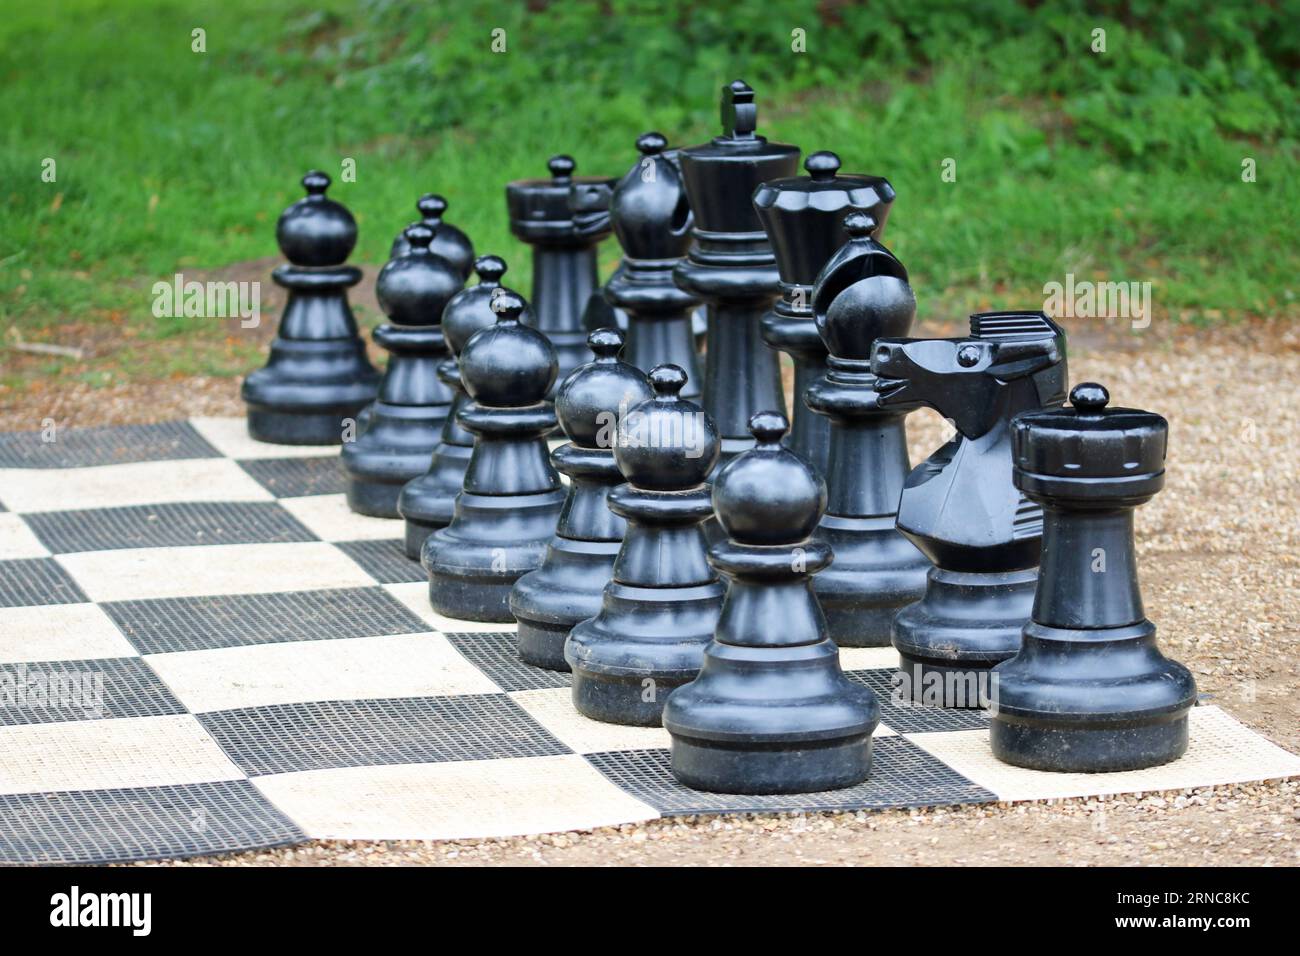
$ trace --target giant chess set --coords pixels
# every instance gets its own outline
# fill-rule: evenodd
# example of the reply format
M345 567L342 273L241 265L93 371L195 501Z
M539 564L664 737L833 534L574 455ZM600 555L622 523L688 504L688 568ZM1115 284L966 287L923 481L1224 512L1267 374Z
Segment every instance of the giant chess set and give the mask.
M885 177L844 173L835 153L802 151L759 135L754 91L738 80L722 89L722 134L688 149L646 132L621 178L581 177L572 157L553 156L546 177L505 186L512 232L533 254L529 296L508 287L505 255L477 255L439 195L425 195L377 278L384 370L373 367L348 304L357 224L315 171L276 228L287 263L273 277L289 294L267 364L243 382L248 420L88 433L53 451L4 435L0 473L11 641L0 636L4 668L113 662L106 713L27 721L0 749L0 847L6 860L117 859L236 849L313 837L479 836L624 822L668 813L908 806L1203 784L1300 772L1300 762L1198 701L1192 674L1160 651L1137 584L1133 516L1163 487L1169 424L1157 413L1114 405L1103 383L1069 383L1065 330L1040 310L972 314L961 338L910 338L917 303L906 267L882 241L896 193ZM951 421L955 435L915 466L908 460L907 415L925 406ZM62 724L125 723L117 738L64 740ZM596 249L612 233L624 256L608 282L599 282ZM66 648L39 657L18 639L46 629ZM40 745L69 755L63 771L23 754ZM155 464L185 465L149 492ZM794 395L783 391L781 353L793 360ZM185 832L181 822L198 805L204 822Z

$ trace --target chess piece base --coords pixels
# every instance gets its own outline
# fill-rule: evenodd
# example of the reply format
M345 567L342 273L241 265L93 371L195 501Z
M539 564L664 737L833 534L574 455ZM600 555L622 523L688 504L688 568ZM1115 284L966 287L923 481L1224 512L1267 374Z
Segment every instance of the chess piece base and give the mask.
M521 659L534 666L566 672L571 668L564 655L564 646L570 632L575 625L597 615L601 610L604 587L612 575L614 562L622 541L584 541L556 537L551 543L542 567L521 577L510 597L510 609L518 623L518 644Z
M930 563L916 547L896 530L893 516L853 518L826 514L821 521L815 536L831 546L835 555L834 562L814 578L814 588L827 620L828 636L840 647L882 647L890 645L892 624L900 608L919 600L924 596Z
M247 411L247 424L249 435L255 440L268 443L288 445L340 445L345 427L350 419L354 423L363 406L345 407L333 412L301 412L271 409L250 404Z
M1154 625L1145 620L1137 624L1106 629L1070 630L1032 622L1025 627L1022 650L1014 659L995 668L996 705L990 733L993 752L1000 760L1017 766L1056 772L1107 772L1135 770L1171 762L1184 754L1188 744L1188 710L1195 704L1196 690L1192 676L1185 666L1164 657L1157 648Z
M827 639L817 643L780 648L731 645L715 641L708 646L699 678L669 698L662 722L672 735L672 771L679 781L695 790L738 794L806 793L846 788L866 780L871 768L871 735L879 721L879 707L871 690L846 680L839 667L837 647Z
M955 572L936 567L929 570L926 592L920 600L901 609L894 620L892 644L900 652L900 670L912 688L912 699L933 706L972 708L983 706L991 668L1019 652L1021 633L1030 616L1037 582L1037 568L1003 572ZM942 689L941 699L935 697L936 680Z
M456 513L452 523L429 536L422 549L421 562L430 573L429 596L433 611L449 617L480 622L513 623L508 599L513 585L522 575L541 566L566 494L562 488L528 495L492 496L461 493L456 502Z
M401 518L397 502L404 486L427 470L439 431L447 413L447 405L403 406L376 401L371 407L367 426L355 442L345 443L342 450L342 461L349 475L346 496L349 507L358 513L385 518Z
M432 462L427 472L413 479L402 488L397 507L405 522L405 554L411 560L419 560L423 544L431 533L450 524L454 515L455 499L462 489L465 471L473 451L472 447L439 442L432 454Z
M565 657L573 673L573 698L576 709L586 717L612 723L643 726L660 726L665 701L673 690L697 676L705 647L713 636L726 587L720 582L682 587L640 587L611 581L606 588L600 614L573 627L565 646Z
M301 445L337 445L342 443L347 418L354 421L375 396L380 374L366 361L364 346L359 339L313 341L276 338L272 344L270 364L251 373L242 385L241 397L248 406L248 427L250 436L256 440L278 444Z

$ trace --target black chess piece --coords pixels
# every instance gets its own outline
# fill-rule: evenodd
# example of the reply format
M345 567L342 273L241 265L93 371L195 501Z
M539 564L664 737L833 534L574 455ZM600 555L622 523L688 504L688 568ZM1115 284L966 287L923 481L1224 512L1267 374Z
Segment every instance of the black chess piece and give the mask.
M598 615L573 627L565 646L565 656L573 673L573 701L580 713L600 721L658 727L667 696L698 673L704 647L713 635L725 589L708 563L703 523L712 516L711 492L705 481L718 460L720 441L715 427L699 406L679 397L687 379L684 370L670 364L650 371L655 397L630 409L615 447L615 458L626 481L608 494L609 507L628 524Z
M408 558L418 560L425 540L433 531L450 523L454 513L455 498L460 493L473 446L473 435L460 424L458 416L468 399L461 384L458 355L475 331L495 324L496 316L491 307L491 299L502 287L501 280L507 270L506 263L496 255L486 255L475 260L478 285L456 292L443 310L442 328L451 357L440 362L437 372L439 379L451 391L453 398L427 471L404 485L398 503L398 509L405 521L405 551ZM530 317L526 308L523 319L526 323Z
M700 396L698 360L691 319L698 300L675 285L673 271L688 249L693 221L675 151L666 149L668 141L656 131L639 136L636 145L642 157L615 186L610 204L611 223L625 255L605 288L605 298L628 314L626 361L646 372L660 364L674 364L686 370L688 381L682 396L691 400Z
M872 344L878 337L907 335L914 319L915 301L904 265L874 238L876 227L870 214L854 211L843 223L849 239L829 260L817 279L810 301L815 327L828 353L826 374L808 385L803 402L831 424L826 477L830 499L815 536L833 548L835 563L814 578L814 587L828 622L829 634L839 647L889 646L895 613L923 595L930 561L895 528L899 497L909 470L905 418L917 405L880 406L871 369Z
M753 202L773 249L781 282L782 296L762 320L762 337L772 349L788 352L794 363L793 425L787 439L792 450L826 476L830 449L830 418L813 413L803 399L808 388L826 373L827 350L815 323L812 303L814 282L830 257L850 239L844 226L845 214L861 210L873 219L872 237L879 240L896 193L888 181L880 177L840 174L841 159L833 152L821 151L808 155L803 165L809 176L774 180L760 185L754 194Z
M1188 712L1196 700L1196 683L1186 667L1163 656L1156 645L1156 627L1145 617L1137 575L1133 533L1133 512L1163 488L1168 424L1163 417L1146 411L1107 407L1109 395L1103 386L1085 382L1070 391L1071 407L1023 413L1011 424L1015 485L1043 509L1042 557L1031 621L1025 625L1020 653L994 669L991 745L997 758L1020 767L1059 772L1103 772L1141 769L1178 759L1188 747Z
M948 339L877 339L871 363L879 404L884 408L919 403L933 408L950 420L958 433L908 474L899 502L897 528L933 561L923 598L901 609L894 620L893 643L900 653L901 688L919 702L951 707L980 707L988 698L989 669L1017 652L1032 607L1042 533L1042 511L1012 484L1011 421L1019 413L1062 404L1067 380L1064 331L1041 312L998 312L971 315L969 337Z
M466 234L455 226L445 221L444 216L449 204L441 195L427 193L418 200L416 206L421 215L420 221L434 231L434 238L430 245L431 252L449 263L461 274L462 280L468 279L475 258L472 243ZM403 230L393 241L390 252L390 260L409 254L411 248Z
M580 237L587 236L599 241L609 234L612 227L610 211L614 180L589 180L575 180L570 186L569 205L573 220L575 234ZM626 334L628 327L627 312L611 304L606 295L606 287L596 284L582 309L581 325L590 332L605 328L615 328Z
M301 180L308 194L282 212L276 227L277 242L290 264L275 268L271 278L289 293L267 365L251 373L242 385L241 395L248 408L248 430L253 439L280 444L340 444L347 427L375 397L380 375L370 363L347 299L347 289L361 280L361 270L344 264L357 240L356 222L347 208L325 196L331 178L323 172L311 171Z
M591 357L586 347L587 328L583 325L583 312L593 292L598 288L597 246L609 233L608 215L597 208L587 208L582 216L575 212L571 192L578 187L580 198L607 196L610 182L607 178L574 176L575 162L569 155L556 155L547 163L552 178L512 181L505 188L512 233L532 248L533 278L531 301L536 327L548 337L557 350L560 379Z
M738 79L722 89L722 135L707 143L681 150L678 157L695 223L688 256L675 267L674 278L679 288L708 304L708 328L702 405L716 423L722 438L723 462L754 444L747 427L749 416L762 409L785 407L778 358L761 339L760 319L778 297L780 281L772 248L753 205L753 193L761 183L796 174L800 148L771 142L756 133L757 114L753 89Z
M377 396L355 441L344 443L341 460L348 474L347 499L350 508L364 515L399 518L398 501L403 486L426 471L453 397L451 389L437 377L438 365L449 356L440 322L446 304L464 283L455 268L429 251L434 232L420 223L405 230L412 252L385 264L376 281L378 303L390 321L374 330L374 341L391 354Z
M451 522L427 537L420 559L430 575L429 598L434 611L456 619L495 622L513 622L508 601L512 587L522 575L541 566L565 500L565 492L549 458L545 436L556 426L556 414L545 398L556 376L556 351L545 335L520 321L525 309L524 299L512 291L498 290L490 299L497 323L472 334L459 355L461 378L469 399L459 413L460 424L474 435L474 446Z
M756 446L722 467L713 482L713 500L718 519L728 538L712 545L708 560L729 582L714 640L706 647L700 675L668 697L662 723L672 736L672 771L680 782L699 791L752 794L820 792L855 785L868 777L871 764L871 736L879 722L879 705L870 689L847 680L840 667L838 647L827 636L825 621L812 587L812 577L832 562L832 548L812 536L826 503L826 485L815 469L781 444L789 423L780 412L759 412L750 419Z
M557 419L569 442L553 450L553 465L570 479L563 509L542 566L518 579L510 595L510 608L518 623L519 656L529 664L562 671L570 670L564 655L565 640L573 626L600 612L605 585L611 579L627 523L607 506L608 493L624 480L613 455L619 421L625 420L628 410L654 396L645 373L618 359L625 337L613 327L592 332L587 339L596 360L575 369L559 386L555 403Z

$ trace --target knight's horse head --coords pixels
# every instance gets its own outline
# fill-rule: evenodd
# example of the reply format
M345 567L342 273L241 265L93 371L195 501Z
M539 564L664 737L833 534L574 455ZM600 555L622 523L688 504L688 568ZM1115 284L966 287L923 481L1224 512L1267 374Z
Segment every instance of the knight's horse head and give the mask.
M871 358L872 371L877 377L875 387L881 407L918 403L930 406L954 423L957 430L967 438L979 438L998 422L1026 409L1060 404L1064 401L1067 376L1064 331L1042 312L996 312L971 315L969 337L947 339L877 338Z

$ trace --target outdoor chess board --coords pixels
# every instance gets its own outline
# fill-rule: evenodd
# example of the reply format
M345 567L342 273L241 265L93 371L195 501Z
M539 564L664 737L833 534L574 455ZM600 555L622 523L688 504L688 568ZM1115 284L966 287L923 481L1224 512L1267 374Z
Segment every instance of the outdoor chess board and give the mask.
M668 735L661 729L616 727L583 719L569 705L568 676L534 669L518 661L510 627L449 620L429 610L424 570L400 552L401 523L358 516L347 510L336 448L285 448L252 442L239 419L196 419L189 422L59 432L47 443L40 432L0 435L0 863L98 862L214 853L321 839L469 838L589 828L688 813L847 810L1049 798L1186 787L1300 775L1300 761L1211 706L1193 710L1190 752L1176 763L1140 772L1103 775L1051 774L1012 768L991 757L984 714L899 706L889 699L892 649L843 650L844 670L876 690L883 704L871 779L858 787L829 793L782 797L740 797L694 792L677 784L668 769Z

